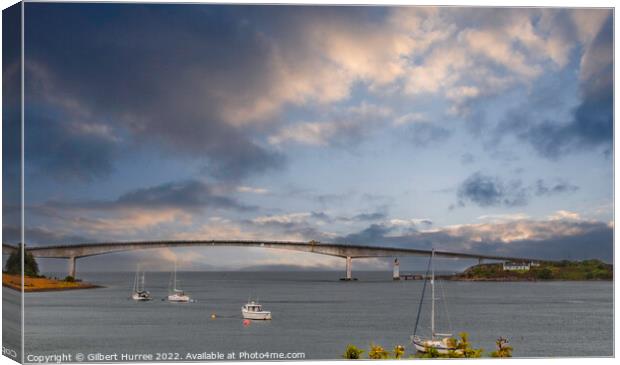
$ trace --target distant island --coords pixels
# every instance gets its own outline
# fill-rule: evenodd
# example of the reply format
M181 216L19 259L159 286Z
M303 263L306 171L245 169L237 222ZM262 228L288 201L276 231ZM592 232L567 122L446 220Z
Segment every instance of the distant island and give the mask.
M515 263L511 262L503 263L481 264L470 267L463 272L452 275L446 275L440 277L443 279L461 281L541 281L546 280L569 281L608 280L613 280L613 265L605 263L596 259L579 261L541 262Z

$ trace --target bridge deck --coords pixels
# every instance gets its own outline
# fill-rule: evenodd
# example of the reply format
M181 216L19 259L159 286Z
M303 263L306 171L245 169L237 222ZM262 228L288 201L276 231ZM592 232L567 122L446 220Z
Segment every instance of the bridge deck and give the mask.
M306 242L284 241L259 241L237 240L177 240L173 241L143 241L90 243L49 246L27 246L27 250L36 257L47 258L77 258L124 251L170 247L192 247L201 246L224 247L255 247L292 250L341 257L362 258L379 257L414 256L427 256L431 254L431 250L391 247L322 243L314 241ZM470 253L464 253L436 250L435 255L439 257L510 261L550 261L540 259ZM9 253L17 247L3 243L3 253Z

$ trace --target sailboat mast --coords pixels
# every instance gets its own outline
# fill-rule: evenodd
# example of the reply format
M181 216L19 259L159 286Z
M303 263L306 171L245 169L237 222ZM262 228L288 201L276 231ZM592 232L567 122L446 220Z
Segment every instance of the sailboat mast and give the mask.
M137 274L138 276L137 272L136 275L134 277L133 287L133 291L136 292L137 288Z
M173 286L173 290L175 293L177 289L176 284L177 286L177 264L175 260L174 271Z
M435 249L432 249L431 258L431 339L434 340L435 338L435 287L434 283L435 279L434 262L433 261L435 253Z

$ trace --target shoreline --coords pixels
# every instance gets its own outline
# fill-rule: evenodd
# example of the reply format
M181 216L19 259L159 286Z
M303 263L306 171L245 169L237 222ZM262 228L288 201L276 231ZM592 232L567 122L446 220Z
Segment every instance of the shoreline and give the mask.
M102 288L102 286L80 281L68 281L56 280L43 277L39 278L25 276L23 290L25 292L44 292L59 291L76 290L89 289ZM18 275L11 275L3 272L2 286L19 292L22 292L21 277Z

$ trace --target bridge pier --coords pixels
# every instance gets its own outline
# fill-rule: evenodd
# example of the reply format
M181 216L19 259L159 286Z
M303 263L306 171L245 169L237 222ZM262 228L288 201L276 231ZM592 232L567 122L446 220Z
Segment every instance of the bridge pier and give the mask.
M346 258L346 276L345 278L341 278L341 280L345 281L349 281L356 280L358 279L352 277L352 257L348 256Z
M478 265L484 264L483 263L483 258L478 258Z
M74 278L76 278L76 257L74 256L70 257L69 258L69 266L68 275Z
M400 280L399 263L398 258L395 258L393 265L393 280Z

